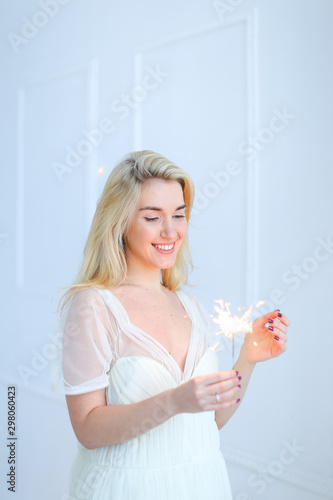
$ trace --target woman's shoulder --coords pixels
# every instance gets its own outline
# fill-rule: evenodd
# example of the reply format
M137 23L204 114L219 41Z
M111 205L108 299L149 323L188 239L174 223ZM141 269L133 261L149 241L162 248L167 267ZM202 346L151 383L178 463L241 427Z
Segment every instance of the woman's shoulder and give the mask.
M100 300L101 295L99 292L100 289L96 287L91 285L87 285L87 286L78 287L74 289L72 297L72 302L85 302L91 300L96 301Z
M112 310L112 304L109 299L110 299L108 289L102 286L88 285L83 287L79 287L75 289L73 295L72 295L68 305L72 310L79 311L86 311L87 313L91 310L92 311L103 313L106 309L109 314Z
M106 287L94 285L82 288L78 288L72 298L71 307L72 315L77 315L85 317L87 321L95 320L103 322L105 324L114 326L119 323L119 319L121 316L121 311L119 307L119 301L110 294L113 290Z

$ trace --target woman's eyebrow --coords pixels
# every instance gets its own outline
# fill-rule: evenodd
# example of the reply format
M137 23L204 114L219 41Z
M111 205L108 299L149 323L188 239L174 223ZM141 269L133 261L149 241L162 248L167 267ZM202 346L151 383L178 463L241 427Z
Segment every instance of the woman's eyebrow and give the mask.
M150 210L159 211L163 211L163 209L158 207L150 206L145 206L147 207L140 208L139 211L144 210ZM186 206L188 205L184 204L174 209L177 211L181 209L188 207Z

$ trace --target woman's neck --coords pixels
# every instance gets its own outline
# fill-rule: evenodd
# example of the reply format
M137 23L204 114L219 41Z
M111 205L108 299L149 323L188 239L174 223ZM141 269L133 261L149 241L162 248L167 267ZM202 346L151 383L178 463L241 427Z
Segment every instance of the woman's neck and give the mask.
M156 270L158 271L150 275L145 272L143 273L134 273L128 272L126 277L122 285L136 286L144 289L150 292L160 293L165 288L161 282L161 275L160 270Z

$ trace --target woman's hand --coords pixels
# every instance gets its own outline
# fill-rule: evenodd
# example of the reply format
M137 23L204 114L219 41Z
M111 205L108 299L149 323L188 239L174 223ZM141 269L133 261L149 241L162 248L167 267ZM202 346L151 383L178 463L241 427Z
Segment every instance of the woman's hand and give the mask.
M240 383L241 378L234 369L229 371L220 371L206 375L199 375L173 389L173 399L172 404L174 404L176 409L176 413L193 413L205 411L209 411L232 407L239 402L238 394L241 388ZM216 399L216 394L219 394L220 402L218 403Z
M252 325L252 332L248 332L245 337L244 343L242 347L245 350L248 361L254 363L270 359L281 354L286 350L287 334L288 327L290 324L290 320L278 310L277 310L257 318Z

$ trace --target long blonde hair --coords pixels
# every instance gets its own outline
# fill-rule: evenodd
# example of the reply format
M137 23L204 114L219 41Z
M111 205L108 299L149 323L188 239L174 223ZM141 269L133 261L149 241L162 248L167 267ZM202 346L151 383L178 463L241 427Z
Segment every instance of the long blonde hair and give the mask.
M76 278L72 284L58 289L56 293L68 288L70 289L60 299L57 312L62 311L71 297L77 290L93 286L103 288L117 287L122 284L126 277L127 271L126 255L123 238L126 234L138 203L141 191L141 186L144 181L153 177L168 180L175 180L182 186L184 201L186 205L185 214L188 223L194 200L195 189L192 179L187 173L163 156L149 150L130 152L122 159L110 173L98 202L84 249L84 258ZM193 265L189 249L188 236L186 236L178 252L175 263L171 268L162 270L162 284L170 290L176 290L183 284L191 286L187 281L189 265L193 270Z

